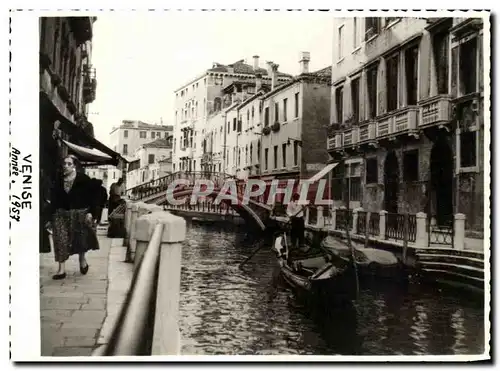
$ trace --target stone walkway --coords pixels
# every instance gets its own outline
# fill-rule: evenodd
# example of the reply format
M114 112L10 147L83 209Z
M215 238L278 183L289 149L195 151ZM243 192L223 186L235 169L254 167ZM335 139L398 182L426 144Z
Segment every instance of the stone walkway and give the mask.
M66 264L67 277L63 280L56 281L51 278L58 268L54 260L53 253L45 254L40 254L40 301L41 331L41 356L90 356L94 349L100 344L105 344L110 335L111 330L122 304L132 277L132 264L123 262L125 255L122 240L99 236L100 250L88 252L87 259L90 267L87 275L83 276L79 271L78 256L73 256Z

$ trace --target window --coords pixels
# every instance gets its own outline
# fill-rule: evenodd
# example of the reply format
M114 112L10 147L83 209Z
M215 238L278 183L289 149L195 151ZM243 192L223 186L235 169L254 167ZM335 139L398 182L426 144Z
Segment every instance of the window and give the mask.
M413 150L404 152L403 157L403 180L408 182L415 181L419 181L419 164L418 157L419 159L419 154L418 150Z
M253 152L253 144L250 144L250 164L252 164Z
M287 99L286 97L283 101L283 121L286 122L287 120Z
M235 118L233 118L233 131L236 131L237 129L237 119Z
M257 161L259 161L260 163L261 159L261 146L260 142L258 142L257 153ZM267 166L266 164L266 168L267 170Z
M157 132L157 138L161 138L161 132Z
M277 169L278 167L278 147L276 144L273 149L274 149L274 169Z
M154 139L155 137L155 132L151 132L151 139Z
M146 138L146 134L148 134L144 131L140 131L140 137L141 139L145 139Z
M124 138L128 138L128 130L124 130Z
M366 182L367 184L374 183L378 183L378 162L376 157L374 158L370 158L366 159Z
M294 141L293 146L294 167L298 165L298 142Z
M352 106L353 114L353 122L358 124L359 120L360 108L360 95L359 84L360 80L361 79L357 78L352 80L351 85Z
M155 161L155 155L153 154L149 154L148 157L148 164L153 164Z
M298 118L299 116L299 93L295 93L295 117Z
M267 147L265 150L264 158L265 156L264 160L265 170L268 170L268 154L269 150Z
M348 170L347 177L347 187L346 189L349 193L349 201L361 201L361 184L360 163L349 163L347 170Z
M335 106L337 119L337 123L342 123L343 121L343 87L341 86L336 88L335 93Z
M287 165L286 156L287 158L286 154L287 144L285 143L283 144L282 145L282 167L285 168L286 168Z
M418 99L417 95L418 83L418 44L405 51L406 82L407 94L407 105L416 105Z
M228 121L227 126L227 132L229 135L230 131L230 121Z
M387 112L389 112L397 109L398 105L398 63L399 55L396 55L387 60Z
M125 144L123 146L123 154L126 155L128 154L128 146L129 145Z
M449 59L448 55L449 49L449 36L446 32L442 32L437 34L433 38L433 52L435 64L435 68L437 81L437 90L438 94L448 94L448 84L449 66L448 68Z
M372 37L380 33L380 19L376 17L369 17L365 18L365 41L369 40Z
M476 141L477 131L472 131L468 130L466 131L461 131L460 136L460 167L464 168L477 166L476 151L477 151L476 146L477 145Z
M461 44L459 53L460 59L459 65L460 75L460 90L463 95L469 94L477 91L476 83L477 79L477 38L473 38L473 39Z
M343 191L345 187L344 186L344 168L341 163L339 165L335 167L332 171L331 194L332 199L335 200L342 200Z
M338 56L339 54L338 60L341 60L344 56L343 46L344 44L344 25L343 25L338 28Z
M264 126L269 126L269 107L265 107L264 114Z
M275 115L274 122L279 122L279 104L277 101L275 104Z
M368 100L369 108L368 112L369 114L369 118L375 118L377 115L377 84L378 66L375 66L367 70L367 78Z

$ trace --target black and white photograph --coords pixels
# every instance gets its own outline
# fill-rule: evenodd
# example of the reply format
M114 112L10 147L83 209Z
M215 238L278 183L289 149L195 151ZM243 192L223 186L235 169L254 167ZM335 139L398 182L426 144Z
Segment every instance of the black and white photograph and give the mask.
M490 90L491 28L489 11L361 11L221 10L75 11L12 11L10 176L9 211L11 245L11 357L16 360L58 361L121 360L202 361L440 361L491 361L491 232L491 111Z

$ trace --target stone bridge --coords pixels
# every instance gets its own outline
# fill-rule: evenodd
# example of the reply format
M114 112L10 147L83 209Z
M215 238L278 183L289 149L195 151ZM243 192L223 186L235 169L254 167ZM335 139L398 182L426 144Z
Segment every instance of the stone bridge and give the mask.
M214 185L214 189L208 194L202 197L215 201L219 201L235 210L245 221L257 227L262 230L265 230L272 208L272 207L261 202L256 199L249 199L244 202L244 193L245 181L239 180L233 176L225 173L215 172L191 172L179 171L127 190L126 193L129 199L137 201L165 206L168 210L170 203L167 197L167 193L176 200L182 200L186 203L191 202L191 196L194 190L195 183L203 181L212 181ZM231 194L225 190L222 194L224 182L234 182L237 190L237 194ZM177 183L175 186L173 182Z

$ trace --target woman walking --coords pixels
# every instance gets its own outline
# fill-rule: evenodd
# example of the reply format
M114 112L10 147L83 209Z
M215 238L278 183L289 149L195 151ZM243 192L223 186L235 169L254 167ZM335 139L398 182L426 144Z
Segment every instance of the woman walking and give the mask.
M96 234L93 228L94 221L97 217L98 207L90 178L85 174L77 172L78 160L74 155L64 157L62 177L56 181L51 194L51 211L55 260L59 263L58 272L52 278L56 280L64 279L66 276L65 263L71 255L79 254L80 272L84 275L88 272L89 266L86 260L85 253L90 250L98 250L99 247Z

